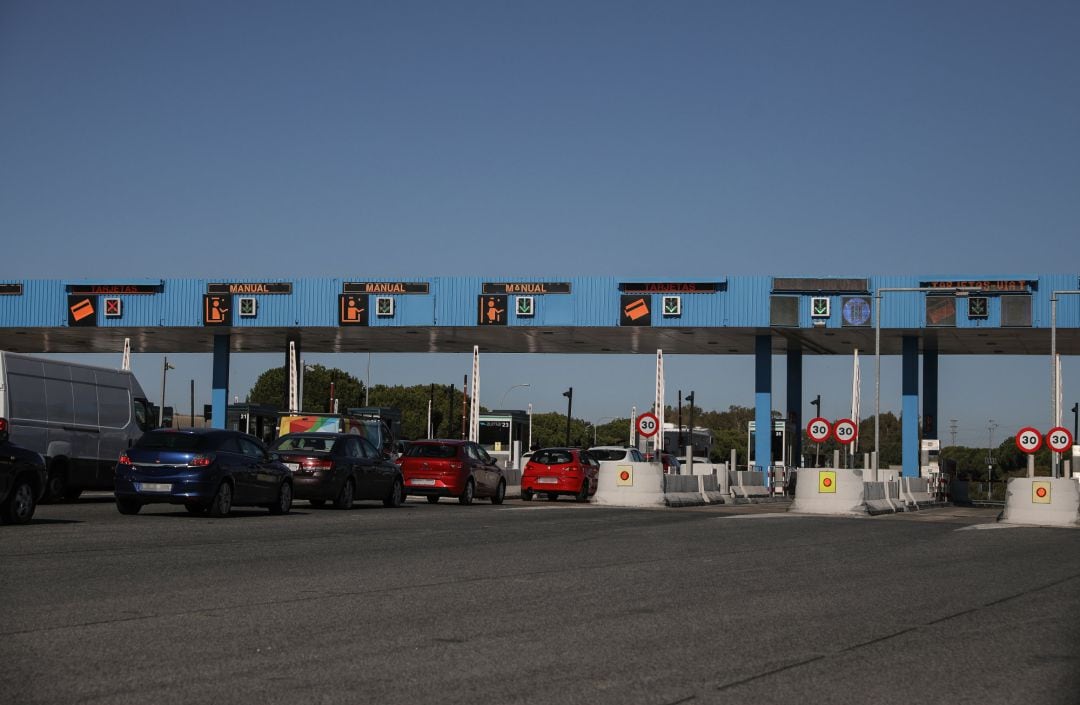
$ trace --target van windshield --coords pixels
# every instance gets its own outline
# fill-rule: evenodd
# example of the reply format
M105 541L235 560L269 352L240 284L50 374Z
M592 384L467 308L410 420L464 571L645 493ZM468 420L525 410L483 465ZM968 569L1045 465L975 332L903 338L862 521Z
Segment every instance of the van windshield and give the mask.
M150 406L147 400L138 398L133 398L133 411L136 422L139 428L144 431L148 431L152 429L154 425L151 421L151 417Z
M167 431L153 431L143 435L134 446L138 448L152 450L169 450L185 452L201 452L209 449L211 440L208 436L185 433L179 433Z

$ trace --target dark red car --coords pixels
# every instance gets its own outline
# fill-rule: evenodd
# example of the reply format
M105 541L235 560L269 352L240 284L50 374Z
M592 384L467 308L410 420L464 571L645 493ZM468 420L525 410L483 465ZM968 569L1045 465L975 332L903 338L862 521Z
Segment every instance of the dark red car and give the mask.
M470 441L429 439L412 442L405 454L398 459L404 477L406 493L412 495L424 495L429 503L437 503L441 497L456 497L461 504L471 504L474 498L490 498L493 504L501 504L505 496L506 482L501 469L493 458L479 445Z
M534 494L546 494L549 501L555 501L560 494L574 496L578 502L586 502L596 493L599 464L587 451L574 448L549 448L536 451L525 466L521 482L521 496L524 501L530 501Z
M337 509L350 509L355 500L381 500L386 507L399 507L404 500L403 477L398 466L374 447L366 438L351 433L310 432L287 434L276 440L272 450L278 454L282 463L292 471L295 498L308 500L313 506L322 506L329 500Z

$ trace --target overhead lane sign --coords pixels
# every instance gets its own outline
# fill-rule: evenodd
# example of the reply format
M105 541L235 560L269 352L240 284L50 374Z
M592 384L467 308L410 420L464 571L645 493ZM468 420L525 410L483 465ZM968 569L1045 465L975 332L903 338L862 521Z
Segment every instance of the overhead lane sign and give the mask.
M652 283L644 282L619 283L619 291L625 294L680 294L713 293L727 291L727 284L725 280L720 282L700 282L696 283L684 282L656 282Z
M164 289L163 283L152 284L96 283L72 283L65 286L67 293L74 296L121 295L149 295L162 293Z
M430 293L430 286L428 282L343 282L342 293L347 294L390 294L413 295L426 295Z
M207 294L270 294L287 295L292 293L292 282L251 282L249 283L212 283L207 285Z
M482 293L486 295L515 294L532 295L571 294L571 282L483 282L482 287Z

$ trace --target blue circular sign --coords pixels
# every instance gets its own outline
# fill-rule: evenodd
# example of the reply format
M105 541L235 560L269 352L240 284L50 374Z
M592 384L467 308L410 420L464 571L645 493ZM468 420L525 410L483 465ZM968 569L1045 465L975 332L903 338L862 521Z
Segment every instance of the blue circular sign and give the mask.
M868 299L864 297L852 297L846 299L843 304L842 311L843 320L845 324L853 326L862 326L867 324L871 316L871 307Z

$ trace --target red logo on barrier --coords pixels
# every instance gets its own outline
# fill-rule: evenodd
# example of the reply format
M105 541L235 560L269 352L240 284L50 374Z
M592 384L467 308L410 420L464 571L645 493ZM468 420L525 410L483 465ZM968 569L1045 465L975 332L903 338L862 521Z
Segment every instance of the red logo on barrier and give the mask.
M1044 487L1040 487L1036 489L1036 495L1041 498L1046 496L1047 492L1045 488Z
M624 481L628 480L630 476L628 471L623 470L620 474L620 479Z
M826 487L830 487L832 484L832 480L827 477L822 480L822 484Z

